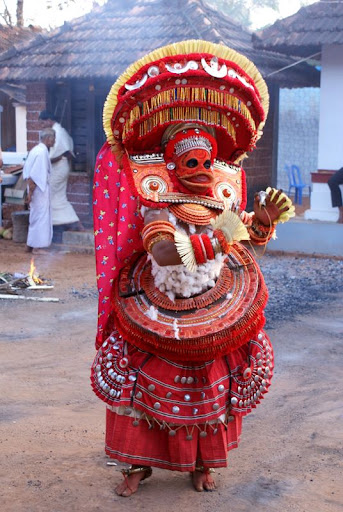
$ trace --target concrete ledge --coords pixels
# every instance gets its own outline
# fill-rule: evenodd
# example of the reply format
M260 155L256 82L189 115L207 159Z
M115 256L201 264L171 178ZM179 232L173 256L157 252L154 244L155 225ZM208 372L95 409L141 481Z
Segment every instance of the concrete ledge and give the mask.
M94 247L94 237L93 232L85 231L64 231L62 237L62 243L66 245L76 245Z
M343 224L328 222L294 220L277 226L277 239L269 241L268 248L269 252L278 251L276 252L296 253L296 252L313 255L313 254L342 257L343 259Z

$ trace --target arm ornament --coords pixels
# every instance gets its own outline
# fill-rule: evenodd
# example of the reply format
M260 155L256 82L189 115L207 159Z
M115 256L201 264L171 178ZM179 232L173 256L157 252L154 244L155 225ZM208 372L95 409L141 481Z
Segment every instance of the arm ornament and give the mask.
M174 236L175 244L178 253L182 261L188 270L194 272L197 266L206 263L206 261L214 259L217 252L221 252L225 254L229 253L232 245L237 241L249 239L249 234L243 223L237 215L230 211L225 211L215 219L211 220L214 238L212 240L205 234L188 236L175 230Z
M256 200L259 200L260 208L264 208L265 215L261 217L262 221L258 218L255 212L251 226L248 228L251 240L256 245L266 245L271 238L275 238L276 236L275 228L277 224L286 222L291 218L295 216L295 209L289 197L280 190L268 187L266 192L260 192ZM273 211L273 207L278 212L276 215Z
M250 240L249 234L247 229L238 215L232 211L224 210L224 212L214 219L211 220L214 235L218 241L220 246L223 253L227 254L230 252L232 244L237 241L246 240Z
M143 228L142 232L143 246L146 251L150 254L154 244L161 241L168 240L174 242L174 236L175 228L170 222L164 221L154 221L149 223Z
M198 265L206 263L209 260L213 260L215 256L211 241L207 234L203 234L199 235L195 234L190 236L190 239L195 257L196 261Z
M254 217L252 224L248 229L251 240L253 244L258 245L266 245L275 234L275 223L271 224L270 226L266 226L261 223Z
M178 231L175 231L174 235L175 245L178 253L185 267L192 272L195 272L197 266L205 263L209 260L213 260L215 257L215 252L208 234L196 234L189 236Z

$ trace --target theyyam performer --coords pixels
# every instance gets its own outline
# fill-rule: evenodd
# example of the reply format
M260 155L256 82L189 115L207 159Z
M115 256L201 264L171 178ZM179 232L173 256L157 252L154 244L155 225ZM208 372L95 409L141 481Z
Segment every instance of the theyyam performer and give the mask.
M254 147L262 132L268 109L268 94L265 82L252 62L229 47L198 40L177 43L155 50L129 67L113 86L104 107L104 128L108 139L97 157L94 184L94 216L99 302L97 352L92 369L91 380L94 391L107 405L106 434L106 452L108 456L130 465L116 489L117 494L127 497L137 491L139 482L151 476L153 467L191 473L193 487L198 491L215 489L214 468L227 467L227 452L238 445L244 416L259 404L268 390L273 373L273 351L271 343L263 328L265 322L264 311L268 294L260 269L254 258L253 245L265 245L275 233L275 226L294 215L294 208L285 194L274 189L256 194L253 213L245 213L246 199L245 174L239 163Z

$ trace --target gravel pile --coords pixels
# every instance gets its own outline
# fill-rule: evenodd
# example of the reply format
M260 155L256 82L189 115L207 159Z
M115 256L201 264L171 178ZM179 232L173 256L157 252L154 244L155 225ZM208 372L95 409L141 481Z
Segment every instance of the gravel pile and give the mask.
M317 258L298 256L279 256L267 254L258 260L269 291L269 300L265 312L267 320L266 328L273 328L273 323L292 319L295 315L313 312L316 308L332 301L337 293L342 292L343 260L338 260L327 258Z

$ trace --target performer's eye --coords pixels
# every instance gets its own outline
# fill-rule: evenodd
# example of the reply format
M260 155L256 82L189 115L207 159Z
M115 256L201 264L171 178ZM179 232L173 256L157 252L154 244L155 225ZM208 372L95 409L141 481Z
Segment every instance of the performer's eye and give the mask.
M205 165L203 166L207 169L210 169L211 165L211 161L210 160L206 160L203 165Z
M186 164L186 166L190 168L194 168L198 166L198 160L194 158L191 158L193 159L188 160Z

